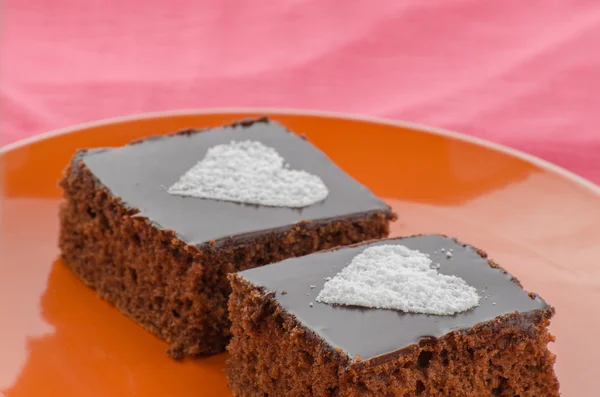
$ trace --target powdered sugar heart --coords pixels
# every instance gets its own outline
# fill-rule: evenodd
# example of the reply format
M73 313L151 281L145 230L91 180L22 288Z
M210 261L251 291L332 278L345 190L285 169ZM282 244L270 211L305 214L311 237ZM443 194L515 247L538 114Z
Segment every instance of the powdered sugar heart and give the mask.
M217 145L208 150L205 157L184 174L180 179L168 189L168 193L178 195L269 206L299 208L309 206L325 199L329 192L321 178L305 171L289 169L282 156L273 148L256 141L233 141L227 144Z
M354 305L373 308L392 309L407 312L438 315L450 315L468 310L479 304L479 296L476 289L469 285L460 277L438 273L428 255L401 245L380 245L367 248L352 259L351 263L325 284L315 300L329 304Z

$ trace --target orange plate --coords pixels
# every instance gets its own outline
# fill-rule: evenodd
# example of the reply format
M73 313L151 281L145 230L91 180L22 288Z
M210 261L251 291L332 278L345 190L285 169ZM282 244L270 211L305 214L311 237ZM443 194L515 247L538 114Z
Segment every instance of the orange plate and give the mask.
M78 281L57 258L57 210L61 194L56 183L76 148L121 145L146 135L167 133L186 127L206 127L267 113L293 130L303 132L345 170L386 200L400 216L393 228L393 235L433 232L452 235L485 249L490 255L520 279L528 290L536 291L558 309L551 328L558 340L552 347L558 356L556 368L564 396L586 396L600 388L597 362L600 352L597 336L600 295L600 188L538 159L453 133L382 120L280 111L236 110L206 113L188 112L140 116L85 125L16 144L0 151L0 167L4 175L4 190L1 194L0 265L0 389L7 397L28 396L229 396L223 369L225 355L176 363L165 355L166 344L139 328Z

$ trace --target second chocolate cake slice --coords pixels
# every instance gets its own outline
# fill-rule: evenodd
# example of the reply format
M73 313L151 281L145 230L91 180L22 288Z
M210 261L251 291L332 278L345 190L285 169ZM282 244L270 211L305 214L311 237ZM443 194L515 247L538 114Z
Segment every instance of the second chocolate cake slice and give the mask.
M387 236L393 215L388 206L344 172L309 142L266 118L208 130L190 130L170 135L150 138L117 148L82 150L76 154L61 183L64 193L64 202L61 208L60 246L64 262L103 298L147 329L172 344L169 352L174 358L223 352L230 336L226 305L230 290L226 274L321 250Z
M230 275L233 288L229 306L233 337L229 346L228 377L230 386L237 397L272 396L455 396L558 397L558 383L553 370L554 356L546 346L554 340L547 328L555 310L539 297L524 290L516 279L486 257L483 252L438 234L382 240L317 253Z

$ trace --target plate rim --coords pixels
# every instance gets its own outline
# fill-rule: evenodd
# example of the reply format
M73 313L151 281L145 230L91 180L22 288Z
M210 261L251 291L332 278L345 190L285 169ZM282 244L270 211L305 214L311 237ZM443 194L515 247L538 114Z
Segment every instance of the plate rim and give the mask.
M451 130L412 122L362 114L292 108L266 107L216 107L212 108L198 109L193 108L152 112L145 112L96 120L82 123L67 127L52 130L13 142L6 145L0 146L0 156L12 151L31 144L84 129L99 127L106 125L143 119L162 118L177 116L185 116L217 114L255 113L262 113L271 115L307 116L348 120L353 120L406 128L470 143L499 152L522 160L558 175L582 187L600 199L600 186L591 181L549 161L516 149L481 138L475 137Z

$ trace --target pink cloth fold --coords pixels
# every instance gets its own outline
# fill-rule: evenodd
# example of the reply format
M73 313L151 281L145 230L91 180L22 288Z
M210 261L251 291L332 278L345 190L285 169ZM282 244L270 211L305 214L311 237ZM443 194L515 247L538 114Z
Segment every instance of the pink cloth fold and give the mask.
M600 183L600 50L600 7L597 0L527 1L434 0L384 1L303 0L242 2L229 0L87 0L5 0L0 68L0 108L2 144L46 131L86 121L135 113L186 108L245 106L293 107L377 115L451 129L500 143L537 155Z

